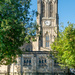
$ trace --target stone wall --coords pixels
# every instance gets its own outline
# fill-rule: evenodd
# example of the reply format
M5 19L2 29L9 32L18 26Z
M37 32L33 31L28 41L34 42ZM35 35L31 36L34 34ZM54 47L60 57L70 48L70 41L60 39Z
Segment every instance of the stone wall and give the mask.
M34 55L36 54L32 54L30 55L26 54L22 56L24 57L22 58L26 57L29 58L27 57L31 57L31 66L23 66L23 71L26 72L52 72L52 65L53 63L51 59L47 59L49 58L47 56L49 55L43 54L38 54ZM42 58L40 57L45 58L46 58L47 62L47 65L45 66L39 66L39 58ZM23 63L23 62L22 61L22 63Z
M50 56L49 52L39 51L40 52L36 51L38 52L30 52L26 53L28 52L22 54L22 56L17 58L17 63L12 64L10 67L10 72L13 72L11 73L16 72L43 72L41 73L47 72L51 73L56 72L64 72L63 68L62 70L61 67L57 66L58 67L54 66L54 60L49 57ZM24 65L24 58L27 58L25 59L30 58L31 60L31 65L26 65L28 66ZM0 68L0 72L4 72L2 73L7 72L7 66L2 65ZM46 63L45 64L47 65L40 66L39 63L40 58L41 59L46 59ZM43 63L45 62L44 60Z

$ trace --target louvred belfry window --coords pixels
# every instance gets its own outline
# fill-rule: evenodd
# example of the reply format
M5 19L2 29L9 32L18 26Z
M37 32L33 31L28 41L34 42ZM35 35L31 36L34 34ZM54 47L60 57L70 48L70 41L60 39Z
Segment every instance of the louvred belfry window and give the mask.
M42 17L45 17L45 4L46 3L42 2L42 7L41 11L42 13L41 12Z
M50 17L54 16L53 15L53 5L51 1L50 3Z

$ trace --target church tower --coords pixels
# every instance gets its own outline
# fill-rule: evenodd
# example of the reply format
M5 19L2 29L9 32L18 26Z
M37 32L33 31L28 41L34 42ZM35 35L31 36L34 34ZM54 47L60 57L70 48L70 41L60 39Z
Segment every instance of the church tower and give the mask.
M40 51L46 51L51 50L50 44L54 41L55 37L57 37L58 25L58 0L37 0L38 11L37 22L39 26L40 24L40 26L39 30L41 34L40 33L39 41L39 45Z
M20 56L15 59L17 59L17 63L14 63L10 65L10 75L17 73L15 74L19 75L17 74L26 75L55 75L55 73L61 75L59 74L63 74L64 75L64 71L66 74L67 70L66 68L64 69L60 69L62 68L58 66L58 62L57 64L55 60L55 63L54 60L50 58L52 56L50 52L51 48L50 45L54 40L56 36L57 38L58 26L58 0L37 0L38 9L38 13L39 13L37 17L37 21L38 25L40 25L39 31L37 31L36 41L29 43L25 43L21 48L23 52L22 53L20 58ZM1 64L0 69L1 74L6 74L6 73L8 74L7 70L8 66L4 65L2 65ZM40 31L41 32L40 36L38 36L39 34L38 32Z

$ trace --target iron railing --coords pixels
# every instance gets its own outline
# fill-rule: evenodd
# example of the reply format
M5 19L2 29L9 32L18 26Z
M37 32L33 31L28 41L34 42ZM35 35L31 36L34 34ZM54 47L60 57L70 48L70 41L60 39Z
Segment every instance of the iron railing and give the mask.
M16 72L14 73L0 73L0 75L75 75L75 74L71 73L42 73L36 72L37 73L29 72L24 73L26 72L20 73L21 72Z

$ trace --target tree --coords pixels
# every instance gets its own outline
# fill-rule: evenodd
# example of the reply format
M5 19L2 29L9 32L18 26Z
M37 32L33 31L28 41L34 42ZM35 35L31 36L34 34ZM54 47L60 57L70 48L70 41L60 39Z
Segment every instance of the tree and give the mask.
M18 55L22 53L19 47L25 42L29 42L30 41L26 39L28 35L28 38L32 38L30 37L35 35L35 29L37 29L37 28L36 24L32 22L32 19L33 15L31 15L29 11L31 3L30 4L31 0L0 0L0 6L1 4L0 9L0 64L2 65L4 65L2 64L7 65L16 61L17 54ZM30 32L30 28L31 28L33 27L33 29L31 29L31 32Z
M69 68L74 68L75 70L75 24L68 23L68 26L61 32L59 32L59 34L57 38L55 40L51 46L52 50L53 50L53 54L55 57L56 59L57 57L57 62L59 62L59 65L63 67L67 66Z

